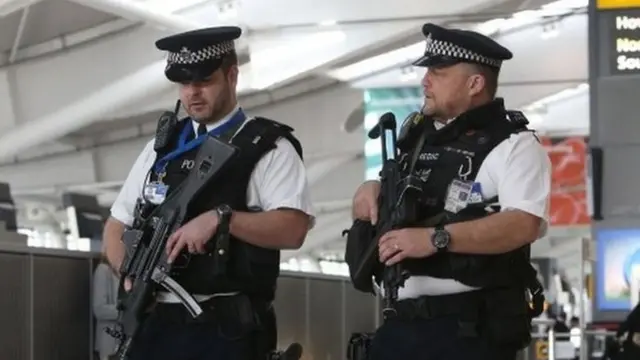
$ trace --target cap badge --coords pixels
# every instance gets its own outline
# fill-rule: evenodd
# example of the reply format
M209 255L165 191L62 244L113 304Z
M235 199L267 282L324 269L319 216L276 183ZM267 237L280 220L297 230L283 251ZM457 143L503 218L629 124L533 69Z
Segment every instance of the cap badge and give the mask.
M428 47L433 41L433 37L432 34L429 34L426 38L426 43Z
M183 47L180 51L179 53L179 57L182 63L190 63L194 62L194 58L195 54L188 49L187 47Z

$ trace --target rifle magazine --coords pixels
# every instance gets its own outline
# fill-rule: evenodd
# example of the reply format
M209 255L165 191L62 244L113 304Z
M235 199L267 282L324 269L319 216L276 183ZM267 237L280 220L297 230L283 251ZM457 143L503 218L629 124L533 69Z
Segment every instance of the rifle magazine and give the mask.
M194 297L189 294L183 287L172 278L161 270L157 268L153 270L152 279L168 291L177 297L193 318L197 317L204 312Z

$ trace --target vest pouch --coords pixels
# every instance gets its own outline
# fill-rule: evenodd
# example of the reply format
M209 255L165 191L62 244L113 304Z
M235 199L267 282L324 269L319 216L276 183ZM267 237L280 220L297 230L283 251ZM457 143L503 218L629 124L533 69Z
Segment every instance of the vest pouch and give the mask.
M528 314L528 308L524 288L505 288L497 289L485 290L485 294L482 298L481 313L479 327L481 336L491 343L494 343L502 347L509 347L515 350L523 349L528 346L531 340L531 320Z
M375 232L373 225L371 223L360 220L356 220L348 231L346 248L345 253L345 261L349 268L350 275L354 288L363 292L373 293L373 283L372 278L375 272L378 263L377 254L377 246L373 244Z
M271 290L275 287L279 271L280 257L279 253L270 249L262 248L246 243L238 241L234 278L238 282L237 287L246 293L269 297L273 290Z

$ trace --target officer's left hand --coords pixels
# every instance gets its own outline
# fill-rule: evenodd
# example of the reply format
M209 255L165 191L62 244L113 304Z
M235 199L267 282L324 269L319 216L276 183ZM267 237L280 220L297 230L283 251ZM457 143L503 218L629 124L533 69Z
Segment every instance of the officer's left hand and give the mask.
M171 235L167 241L166 249L169 263L173 262L178 256L182 250L186 248L192 254L196 253L199 254L205 253L205 246L214 234L217 228L218 222L217 214L213 210L202 214L186 223Z
M389 266L393 265L407 258L422 258L427 257L437 252L431 242L432 229L424 228L406 228L404 229L392 230L380 237L379 244L379 260Z

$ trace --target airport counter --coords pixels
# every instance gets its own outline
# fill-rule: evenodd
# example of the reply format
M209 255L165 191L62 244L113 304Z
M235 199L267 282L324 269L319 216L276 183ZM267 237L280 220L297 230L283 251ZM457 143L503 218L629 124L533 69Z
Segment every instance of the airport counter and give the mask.
M1 359L20 360L87 360L93 357L94 322L91 306L92 273L99 260L99 253L58 249L29 247L23 244L0 241L0 295L0 339ZM305 353L312 354L314 358L325 358L342 359L351 333L371 331L379 321L378 303L374 297L355 291L345 278L316 274L283 272L278 285L278 297L274 305L278 314L279 342L283 348L293 342L300 342L305 348Z
M15 360L93 360L94 323L91 306L92 272L99 259L99 253L33 247L0 241L0 320L0 359ZM303 359L346 359L346 347L352 332L372 332L381 321L379 303L375 297L355 291L347 279L340 277L307 273L283 272L278 284L278 294L275 304L278 317L279 339L280 347L285 347L294 341L303 345L305 355ZM557 351L549 353L547 337L535 338L530 348L518 357L523 360L564 359L570 358L559 342L569 342L565 339L556 341ZM596 359L590 350L586 359Z

